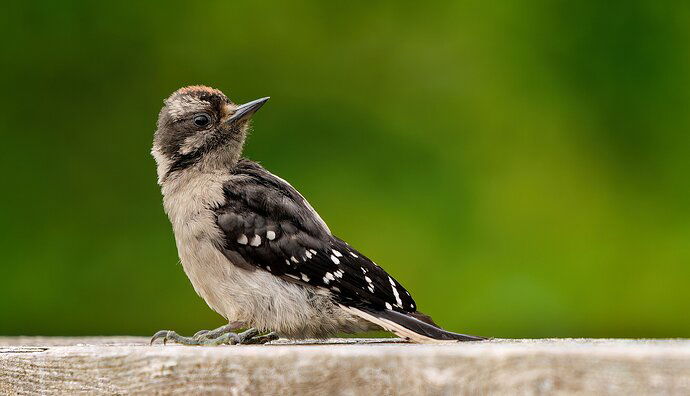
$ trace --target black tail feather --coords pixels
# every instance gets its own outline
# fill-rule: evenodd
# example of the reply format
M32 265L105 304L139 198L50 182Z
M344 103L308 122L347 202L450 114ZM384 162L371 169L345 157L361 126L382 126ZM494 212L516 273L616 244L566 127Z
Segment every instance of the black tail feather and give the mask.
M358 308L361 310L377 318L392 322L420 336L436 340L449 341L453 340L460 341L477 341L486 340L486 337L477 336L454 333L444 330L439 327L421 320L410 314L406 314L391 310L375 310L367 308ZM415 313L425 318L428 318L431 323L433 323L429 317L423 314ZM403 336L393 329L387 329L401 336Z

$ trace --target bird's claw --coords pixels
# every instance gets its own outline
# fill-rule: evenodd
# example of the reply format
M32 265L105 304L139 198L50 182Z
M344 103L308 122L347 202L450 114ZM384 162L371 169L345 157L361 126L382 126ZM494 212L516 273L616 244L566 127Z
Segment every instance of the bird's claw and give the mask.
M150 345L154 345L152 344L157 340L163 338L163 342L164 346L166 344L168 339L171 337L171 333L175 333L173 331L165 330L160 330L153 335L150 341Z

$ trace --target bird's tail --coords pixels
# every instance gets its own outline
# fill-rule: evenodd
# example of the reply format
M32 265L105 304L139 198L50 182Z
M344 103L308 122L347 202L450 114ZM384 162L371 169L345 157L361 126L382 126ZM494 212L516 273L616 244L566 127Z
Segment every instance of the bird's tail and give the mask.
M479 341L487 339L485 337L461 334L451 332L444 330L439 327L427 316L418 312L407 314L387 309L381 310L377 310L368 308L342 307L362 318L378 325L384 329L410 341L418 343L450 342L467 341Z

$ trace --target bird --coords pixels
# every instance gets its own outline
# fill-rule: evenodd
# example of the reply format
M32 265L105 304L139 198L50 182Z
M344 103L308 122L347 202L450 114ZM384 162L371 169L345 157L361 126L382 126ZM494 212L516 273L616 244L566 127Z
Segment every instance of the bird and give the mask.
M219 90L200 85L182 87L167 98L159 114L151 152L154 158L165 211L171 223L181 264L194 289L213 310L225 318L228 324L213 330L202 330L191 336L183 336L172 330L160 330L152 337L151 344L160 339L186 345L261 344L280 338L297 339L325 339L339 333L356 333L373 330L384 330L412 343L479 341L485 337L453 333L443 329L428 316L418 311L416 302L405 288L381 267L334 234L308 201L286 181L242 155L253 115L269 100L268 96L238 106Z

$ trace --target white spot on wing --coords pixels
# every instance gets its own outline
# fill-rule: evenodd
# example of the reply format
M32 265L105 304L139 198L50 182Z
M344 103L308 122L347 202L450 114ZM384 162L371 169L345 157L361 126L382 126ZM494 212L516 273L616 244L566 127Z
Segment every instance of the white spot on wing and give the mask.
M275 232L268 230L266 234L266 238L269 240L274 240L276 236Z
M355 257L353 258L358 258L359 256L352 252L349 252L351 256Z
M298 259L297 259L293 256L291 256L291 260L295 263L298 263Z
M271 271L271 267L270 266L266 266L266 269L269 271Z
M342 253L334 249L332 249L333 254L337 257L342 257Z
M303 281L308 282L310 279L306 274L302 273L301 272L301 277Z
M371 284L372 282L371 278L370 278L367 276L365 276L365 280L369 283Z
M309 249L310 252L315 255L317 254L317 251L313 249Z
M246 235L242 234L237 240L237 243L244 245L246 245L248 243L248 239Z
M254 235L250 243L250 246L257 247L261 245L261 237L258 235Z
M327 278L331 280L335 280L335 279L334 275L330 272L328 272L325 274L325 278Z
M390 303L386 302L385 305L387 309L392 310L392 307Z
M307 250L306 253L306 255L307 259L311 259L313 257L311 252Z
M339 264L340 262L338 258L337 258L333 255L330 256L330 257L332 261L336 264Z
M388 278L392 288L392 290L396 299L396 302L399 307L402 307L402 302L399 295L396 285L393 279L389 276Z

